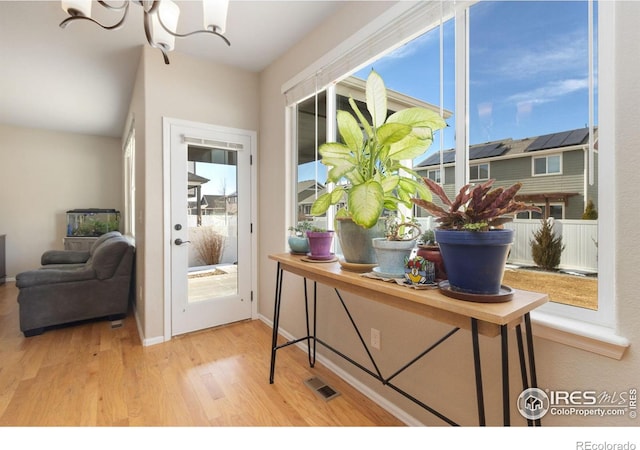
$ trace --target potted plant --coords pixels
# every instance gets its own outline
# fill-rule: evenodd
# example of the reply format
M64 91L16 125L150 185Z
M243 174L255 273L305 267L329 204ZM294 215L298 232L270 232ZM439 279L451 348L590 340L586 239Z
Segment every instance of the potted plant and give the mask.
M417 244L417 255L432 263L433 263L435 271L435 281L438 282L446 280L447 276L439 246L435 238L435 232L431 229L427 229L419 238Z
M353 98L348 99L354 115L349 111L337 110L337 125L342 142L328 142L319 147L322 162L328 169L327 181L337 183L333 191L320 195L312 205L311 214L316 216L324 214L330 206L344 201L346 196L346 207L339 210L336 215L336 230L347 262L360 263L375 263L370 260L372 253L370 245L372 237L381 237L384 227L379 220L384 210L396 211L400 204L411 207L410 197L415 197L430 200L432 195L421 181L419 175L402 162L411 160L425 153L432 143L434 132L445 127L447 122L436 112L422 107L413 107L398 111L388 116L386 88L380 75L372 69L366 81L366 106L371 119L371 124L358 107ZM347 227L347 222L352 222L351 232L364 233L365 237L351 236L345 237L343 229ZM363 251L361 255L348 255L351 246ZM355 241L358 245L350 246Z
M311 221L302 221L298 222L296 226L291 226L288 230L292 233L288 238L288 242L290 249L291 253L296 254L304 254L306 255L309 251L309 245L306 234L306 231L312 229L313 225Z
M409 257L416 244L418 236L420 235L420 227L414 219L410 220L396 214L390 214L385 220L385 237L375 238L372 239L372 245L376 255L378 266L372 270L381 276L403 278L405 271L405 258Z
M327 260L331 259L335 256L331 251L334 231L318 227L312 227L305 232L309 243L309 251L308 255L311 259L322 260Z
M434 231L442 255L448 278L448 287L455 291L476 295L496 296L500 294L504 269L513 238L513 230L504 229L503 224L513 219L513 215L521 211L541 211L537 207L516 201L515 196L523 184L517 183L508 188L493 187L494 180L475 185L468 184L462 187L453 201L449 199L441 186L428 178L422 178L427 186L443 203L442 207L423 199L413 198L412 202L435 216L439 226Z

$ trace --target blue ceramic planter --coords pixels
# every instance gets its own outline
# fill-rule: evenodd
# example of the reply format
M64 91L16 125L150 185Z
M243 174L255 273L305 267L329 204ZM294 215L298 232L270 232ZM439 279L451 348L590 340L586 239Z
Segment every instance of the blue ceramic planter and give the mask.
M307 254L309 251L309 245L308 240L306 236L303 237L299 236L289 236L288 242L291 252L299 254Z
M483 232L469 231L441 230L435 229L435 236L440 248L450 287L454 290L470 294L499 295L505 266L514 236L513 230L503 229Z

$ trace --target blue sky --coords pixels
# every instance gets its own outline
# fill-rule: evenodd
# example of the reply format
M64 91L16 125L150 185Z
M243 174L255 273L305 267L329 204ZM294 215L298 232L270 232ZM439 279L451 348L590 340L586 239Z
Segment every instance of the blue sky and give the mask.
M475 144L509 137L517 139L583 127L588 124L588 35L587 28L588 12L586 2L576 1L515 2L500 1L479 3L471 8L469 64L470 78L470 114L469 123L470 143ZM357 72L355 76L365 78L372 68L382 75L387 87L436 105L440 105L439 44L440 34L438 29L422 36ZM453 20L445 23L443 28L444 94L442 103L445 109L454 111ZM453 128L445 131L444 148L452 148L454 144ZM434 142L431 151L439 149L439 142ZM447 122L453 126L454 116Z
M588 9L585 1L497 1L478 3L471 8L469 49L470 95L469 139L472 145L507 138L520 139L588 126ZM440 30L436 29L417 38L358 71L353 75L365 79L372 68L381 74L388 88L436 105L440 105ZM443 108L454 112L454 32L453 19L443 24ZM455 115L446 120L451 126L444 131L444 138L437 137L427 155L439 150L453 148L455 144L454 127ZM299 180L312 179L315 174L310 163L299 171ZM426 156L415 159L421 162ZM324 173L321 163L318 168ZM597 104L595 121L597 125Z

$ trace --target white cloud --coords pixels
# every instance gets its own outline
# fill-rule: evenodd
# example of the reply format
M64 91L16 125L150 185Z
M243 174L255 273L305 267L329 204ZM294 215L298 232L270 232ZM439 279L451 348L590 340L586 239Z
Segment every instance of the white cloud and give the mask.
M559 37L555 34L553 39L531 43L527 43L526 47L518 46L508 47L499 52L493 51L490 65L485 71L491 70L495 77L510 80L533 79L546 74L557 73L571 74L586 73L587 69L586 65L588 48L585 34L576 32Z
M561 97L578 91L588 89L588 78L580 79L567 79L556 81L552 81L544 85L531 90L517 93L506 98L506 102L519 104L529 104L531 105L547 103L556 100Z

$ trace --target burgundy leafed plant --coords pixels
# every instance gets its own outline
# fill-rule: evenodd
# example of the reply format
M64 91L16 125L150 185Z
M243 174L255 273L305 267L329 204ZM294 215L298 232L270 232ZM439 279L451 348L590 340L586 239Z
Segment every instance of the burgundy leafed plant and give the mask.
M468 184L462 187L453 201L450 200L440 185L429 178L424 177L423 180L433 194L437 196L443 203L444 207L439 206L432 202L417 198L412 198L412 202L435 216L440 229L476 231L485 231L501 227L505 223L511 221L516 213L524 211L534 211L541 212L540 208L520 202L515 200L515 196L522 186L519 182L506 189L501 187L491 188L495 180L491 179L482 184L474 185Z

